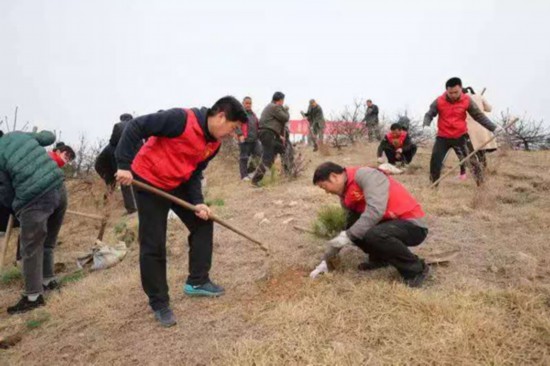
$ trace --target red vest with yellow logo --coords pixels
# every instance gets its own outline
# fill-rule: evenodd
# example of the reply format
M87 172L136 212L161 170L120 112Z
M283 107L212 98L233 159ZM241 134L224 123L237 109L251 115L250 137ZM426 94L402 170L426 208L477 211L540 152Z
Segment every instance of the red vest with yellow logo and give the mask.
M467 124L466 120L467 116L467 111L470 105L470 97L463 93L458 101L452 103L447 99L446 92L437 99L437 107L439 116L438 119L438 136L446 138L459 138L468 132Z
M421 218L425 215L421 207L411 194L398 182L390 176L386 176L389 180L389 185L388 200L386 210L383 216L383 220L401 219L406 220L410 219ZM355 181L355 175L359 167L346 167L347 178L347 182L344 194L343 203L346 208L352 211L360 214L364 212L367 204L365 195L362 189Z
M396 149L402 148L406 139L408 133L404 131L403 130L399 136L400 137L395 138L390 131L386 136L387 139L392 145Z
M142 147L134 160L132 164L132 170L141 177L157 187L167 190L172 190L188 180L199 164L207 159L214 154L221 144L220 142L207 142L203 130L196 116L192 110L185 109L187 116L186 126L183 132L180 136L174 138L160 137L155 136L148 139L147 143Z

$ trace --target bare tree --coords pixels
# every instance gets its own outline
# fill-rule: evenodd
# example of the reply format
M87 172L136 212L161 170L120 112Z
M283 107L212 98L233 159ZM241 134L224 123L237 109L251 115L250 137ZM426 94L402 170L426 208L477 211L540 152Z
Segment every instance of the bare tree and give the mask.
M332 121L331 128L328 138L328 142L335 148L340 149L349 144L353 144L366 138L368 134L367 126L362 122L366 111L364 100L356 98L351 106L346 105L343 111L331 117Z
M420 145L424 145L433 139L433 135L428 131L425 130L423 126L423 120L413 118L412 120L408 115L408 111L406 110L403 112L398 114L395 122L406 128L408 134L415 144Z
M504 138L508 144L515 148L523 149L527 151L543 149L547 141L550 137L550 131L544 124L543 120L538 121L525 117L519 119L515 124L506 131L506 135ZM502 112L500 121L498 122L501 126L505 126L511 119L510 113L508 112Z
M76 151L76 155L74 163L75 169L75 176L79 176L82 172L82 168L85 164L88 148L88 144L89 144L86 136L84 133L80 133L79 138L78 147Z

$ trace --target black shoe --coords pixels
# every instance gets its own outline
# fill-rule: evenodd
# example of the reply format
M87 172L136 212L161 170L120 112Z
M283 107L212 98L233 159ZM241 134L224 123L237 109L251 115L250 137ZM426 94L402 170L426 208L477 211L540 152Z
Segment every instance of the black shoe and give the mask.
M408 286L412 288L420 288L428 276L429 274L429 266L424 263L424 261L421 262L424 267L421 273L420 273L415 276L408 278L404 278L404 283Z
M172 311L169 307L166 307L159 310L155 311L154 312L156 320L160 323L161 326L166 327L170 327L176 325L177 323L176 319Z
M53 280L49 282L48 285L43 285L44 292L45 291L49 291L60 290L61 286L61 285L57 280Z
M363 271L368 271L375 270L381 268L383 268L389 266L389 263L384 261L369 261L361 263L358 266L358 270Z
M15 306L8 307L7 311L9 315L24 313L45 305L44 297L40 294L35 301L30 301L28 297L25 294Z

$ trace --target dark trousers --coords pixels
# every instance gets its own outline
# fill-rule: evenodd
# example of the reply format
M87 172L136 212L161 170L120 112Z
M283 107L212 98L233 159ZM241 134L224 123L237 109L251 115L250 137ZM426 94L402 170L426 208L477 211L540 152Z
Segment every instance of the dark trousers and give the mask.
M283 143L281 139L274 131L267 129L260 129L259 134L259 138L262 145L263 152L262 156L262 160L259 167L257 168L252 181L256 183L260 182L263 178L267 170L271 168L276 158L277 154L284 154L285 149Z
M188 238L189 246L189 275L186 283L193 285L200 285L209 281L209 271L211 267L213 243L213 222L200 219L192 212L174 204L152 193L136 189L139 223L140 253L140 269L142 286L149 299L150 306L156 311L169 305L169 299L167 279L166 237L168 213L171 208L190 231ZM169 192L183 199L188 199L184 192L176 190Z
M417 151L417 147L414 143L408 150L403 152L400 157L399 160L396 156L396 152L394 148L390 148L384 149L384 152L386 156L389 163L395 166L396 162L402 162L406 164L407 164L411 163Z
M437 137L433 148L430 165L430 178L433 183L440 177L443 163L448 150L452 148L456 152L459 159L461 160L474 150L468 134L466 134L456 139ZM467 163L475 179L478 186L483 183L483 176L482 167L475 155L469 159Z
M362 239L354 242L361 249L368 254L371 261L384 261L395 267L404 278L411 278L422 272L424 268L424 262L407 248L417 246L424 241L428 233L428 229L420 227L406 220L390 220L381 223L370 229Z
M121 185L121 190L123 198L125 208L128 214L130 214L136 212L137 210L134 192L132 186L129 186Z
M23 273L25 284L25 294L29 295L34 294L39 294L43 292L43 281L55 278L54 271L54 249L60 229L62 225L67 205L67 193L64 185L60 188L51 190L33 201L18 212L17 216L20 222L20 241L23 269Z
M260 142L257 140L253 141L246 141L239 144L240 155L239 162L239 167L241 179L245 178L249 172L249 165L251 157L256 158L261 158L262 154L262 150Z

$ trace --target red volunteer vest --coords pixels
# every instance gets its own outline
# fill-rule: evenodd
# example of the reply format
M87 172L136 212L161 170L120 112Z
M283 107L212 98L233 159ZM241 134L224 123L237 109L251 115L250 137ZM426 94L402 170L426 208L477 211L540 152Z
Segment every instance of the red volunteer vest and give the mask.
M467 116L467 110L470 105L470 99L464 92L457 102L452 103L447 100L446 92L437 99L438 119L438 136L446 138L458 138L467 133L468 131L466 120Z
M155 186L167 190L172 190L188 180L199 164L207 159L214 154L221 144L220 142L207 142L202 129L194 112L188 109L184 109L187 115L187 119L185 128L182 134L176 138L156 137L151 137L140 150L132 164L132 170L141 177Z
M392 145L396 149L402 148L404 144L404 142L407 136L407 133L404 131L403 130L398 138L394 138L391 132L389 132L386 136L387 139Z
M49 155L51 159L55 161L59 168L61 168L65 165L65 161L62 160L55 152L51 151L47 153Z
M411 194L405 188L405 187L391 177L387 176L389 180L389 191L386 211L383 216L383 220L404 219L402 220L421 218L425 215L421 207ZM361 167L346 167L347 178L347 182L344 194L343 203L345 207L354 212L359 213L364 213L366 206L366 198L362 189L355 181L355 177L356 171Z

